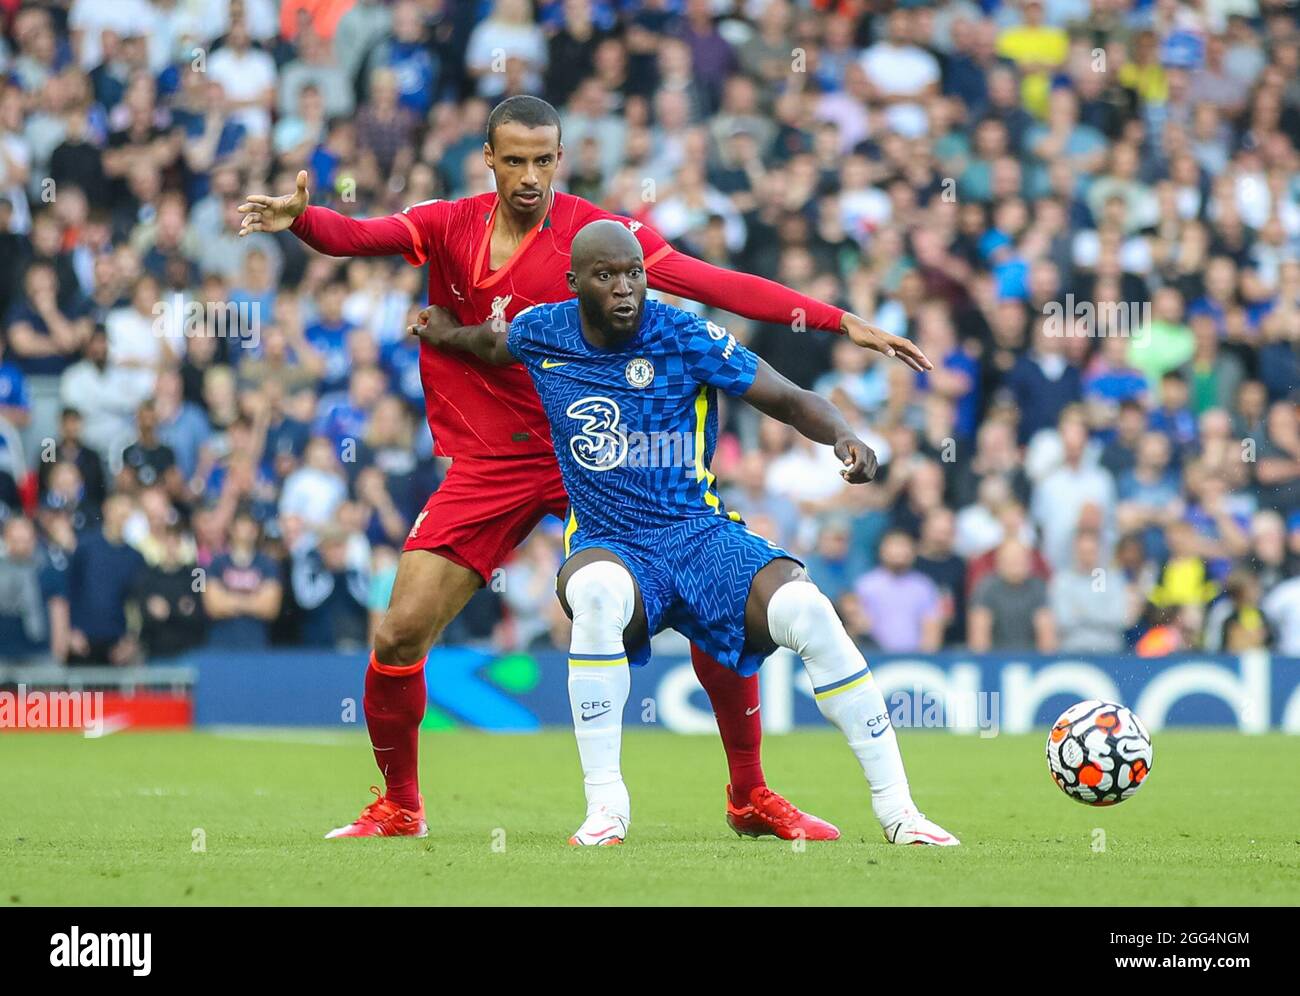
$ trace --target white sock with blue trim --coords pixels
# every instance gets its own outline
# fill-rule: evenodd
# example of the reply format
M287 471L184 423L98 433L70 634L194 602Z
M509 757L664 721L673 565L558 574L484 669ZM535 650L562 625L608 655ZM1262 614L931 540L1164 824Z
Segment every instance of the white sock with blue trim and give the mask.
M863 656L845 630L831 602L816 586L804 580L786 583L773 594L768 606L768 627L774 642L800 655L814 687L816 702L824 717L843 731L870 784L873 812L883 827L888 827L907 814L915 811L894 729L890 722L886 705Z
M597 561L579 568L568 580L564 593L574 617L570 644L568 688L589 813L602 806L630 821L630 799L622 778L620 762L622 719L630 688L630 670L623 642L623 630L630 620L634 605L633 579L623 566L609 561Z

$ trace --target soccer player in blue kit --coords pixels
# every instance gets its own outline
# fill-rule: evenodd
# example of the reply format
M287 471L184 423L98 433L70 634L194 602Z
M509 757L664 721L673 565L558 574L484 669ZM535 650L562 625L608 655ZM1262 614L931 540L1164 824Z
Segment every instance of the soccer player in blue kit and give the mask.
M622 716L630 688L630 666L648 662L651 636L665 628L675 629L741 675L751 675L778 646L801 656L822 714L845 734L870 784L873 810L888 843L956 846L958 840L919 812L911 797L894 729L870 669L828 601L792 555L749 531L716 495L709 467L717 435L716 391L720 389L836 451L848 483L867 483L876 472L876 457L829 401L786 380L725 330L685 311L645 299L646 281L641 244L623 223L604 219L584 227L573 240L568 285L578 299L528 308L511 321L456 328L436 312L421 334L438 347L464 350L492 363L523 362L536 387L549 423L570 507L564 531L565 557L556 590L573 623L569 661L569 691L587 798L587 817L569 841L577 845L622 844L630 821L630 802L620 766Z

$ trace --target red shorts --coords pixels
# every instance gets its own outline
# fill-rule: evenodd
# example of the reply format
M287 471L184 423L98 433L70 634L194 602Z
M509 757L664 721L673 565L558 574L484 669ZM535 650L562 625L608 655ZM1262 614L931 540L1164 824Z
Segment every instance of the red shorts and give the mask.
M546 455L490 459L457 457L452 463L445 480L428 501L411 528L404 550L430 550L479 574L489 584L492 574L547 514L565 517L569 503L554 455Z

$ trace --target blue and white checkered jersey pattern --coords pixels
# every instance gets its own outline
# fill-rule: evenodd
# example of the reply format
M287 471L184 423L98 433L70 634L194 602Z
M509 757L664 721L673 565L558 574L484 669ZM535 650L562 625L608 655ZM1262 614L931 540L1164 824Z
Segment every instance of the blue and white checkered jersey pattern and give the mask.
M560 303L539 305L518 314L509 326L508 350L525 365L534 383L551 426L558 461L572 507L565 542L580 528L584 546L601 537L623 538L687 518L726 516L709 469L718 433L716 391L742 395L755 380L758 358L717 325L660 302L646 301L638 332L616 350L599 350L582 336L577 299Z

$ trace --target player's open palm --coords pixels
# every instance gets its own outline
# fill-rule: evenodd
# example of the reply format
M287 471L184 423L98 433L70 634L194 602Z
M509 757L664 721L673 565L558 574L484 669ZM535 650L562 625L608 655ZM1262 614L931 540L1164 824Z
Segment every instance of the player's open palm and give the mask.
M258 194L248 194L246 200L237 210L243 217L239 235L244 236L252 232L277 232L288 228L298 216L304 212L309 202L306 171L299 171L296 181L296 189L292 194L277 196Z

